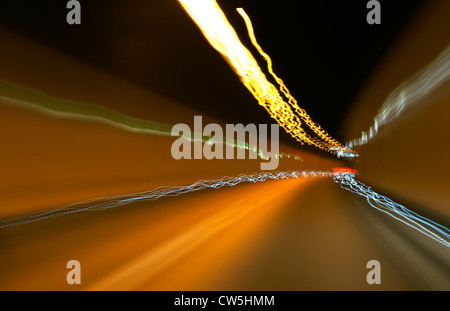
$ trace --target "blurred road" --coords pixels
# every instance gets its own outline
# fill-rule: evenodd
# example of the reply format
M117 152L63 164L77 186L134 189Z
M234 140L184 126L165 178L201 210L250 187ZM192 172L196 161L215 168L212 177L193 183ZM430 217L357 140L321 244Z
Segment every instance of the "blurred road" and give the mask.
M374 210L354 195L343 190L328 177L320 180L296 179L242 184L232 188L210 189L175 197L102 211L85 212L0 230L0 246L2 273L0 289L53 290L85 289L96 290L367 290L450 289L448 281L449 261L447 249ZM66 263L73 258L81 263L81 285L67 285L66 280ZM368 285L366 281L366 263L374 258L381 263L381 285Z

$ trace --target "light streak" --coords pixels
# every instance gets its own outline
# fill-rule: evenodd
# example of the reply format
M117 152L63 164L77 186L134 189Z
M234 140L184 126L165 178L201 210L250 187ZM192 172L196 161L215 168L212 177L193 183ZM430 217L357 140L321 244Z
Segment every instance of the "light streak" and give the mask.
M34 90L26 88L0 80L0 103L29 110L47 115L52 117L101 123L123 130L134 133L154 135L171 137L171 132L173 125L158 123L153 121L138 119L120 113L100 106L86 104L59 98ZM250 145L247 143L235 140L224 139L222 143L238 149L255 150L260 158L267 159L267 156L255 146ZM201 136L201 142L208 143L211 137L199 135L193 132L191 136L182 136L187 140L193 142L197 141L196 137ZM302 161L304 160L299 156L285 153L279 153L274 156L281 158L287 158ZM221 143L219 140L215 143Z
M387 214L397 220L418 231L441 244L447 247L450 247L450 229L449 229L414 212L384 196L375 192L369 187L354 178L358 171L345 168L337 168L333 170L333 177L335 182L339 183L342 188L366 198L368 203L377 210Z
M55 97L36 90L30 89L0 80L0 101L1 103L33 111L58 118L64 118L82 121L91 121L109 125L129 132L165 136L170 136L172 126L145 120L137 119L100 106L81 103L65 99Z
M350 141L346 143L347 147L352 148L355 146L363 145L367 143L377 135L381 127L385 126L397 119L404 111L416 105L426 96L447 81L450 76L450 46L430 64L420 72L413 77L402 84L390 94L381 107L374 119L374 123L368 131L362 132L361 137Z
M236 177L224 177L218 180L200 180L188 186L165 186L159 187L150 191L109 197L103 197L82 201L59 208L22 216L0 220L0 228L3 228L25 224L75 213L86 211L93 211L104 210L144 201L152 201L164 197L174 197L183 194L201 190L208 188L218 189L224 187L232 187L244 182L262 182L268 180L274 180L294 178L312 178L331 177L333 173L321 171L280 171L276 172L267 172L249 175L240 175Z
M304 110L300 108L281 79L273 72L271 59L261 48L256 41L250 19L240 7L238 11L244 19L252 42L267 62L269 71L279 85L281 91L289 101L284 101L278 89L268 81L252 55L240 41L235 31L226 18L216 1L212 0L179 0L181 5L197 25L207 40L225 59L239 76L241 81L252 94L260 105L264 107L275 120L293 137L302 144L306 143L317 147L325 151L336 154L336 150L342 150L341 155L352 154L356 155L356 153L338 142L327 134L318 124L314 123ZM302 121L318 136L313 138L301 127Z

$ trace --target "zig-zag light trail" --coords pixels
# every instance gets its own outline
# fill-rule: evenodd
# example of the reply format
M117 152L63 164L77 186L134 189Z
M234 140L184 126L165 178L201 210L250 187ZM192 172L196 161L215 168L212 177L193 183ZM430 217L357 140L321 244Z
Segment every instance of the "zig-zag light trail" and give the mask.
M366 198L368 203L377 210L387 214L395 219L416 230L447 247L450 247L450 229L449 229L410 210L405 207L404 206L393 201L387 197L375 192L371 188L354 178L356 173L355 170L344 168L335 168L333 174L334 181L340 184L342 188Z
M292 171L268 172L249 175L241 175L234 177L224 177L218 180L200 180L188 186L167 186L159 187L150 191L117 196L96 198L68 205L60 208L17 217L8 218L0 221L0 228L6 228L58 217L79 212L104 210L119 207L138 202L156 200L165 197L173 197L192 192L209 188L216 189L235 186L244 182L262 182L268 180L275 180L295 178L328 178L333 177L334 181L340 184L342 188L367 198L368 203L378 210L383 212L434 240L446 247L450 247L450 229L445 227L414 212L382 195L375 192L365 185L354 178L358 171L347 168L334 168L333 172L319 171Z
M20 225L43 220L80 212L102 210L113 208L141 201L150 201L165 197L172 197L209 188L218 189L218 188L235 186L244 182L262 182L268 180L272 180L294 178L308 178L331 177L331 172L311 171L281 171L279 172L268 172L249 175L241 175L234 177L224 177L218 180L200 180L188 186L163 186L149 191L110 197L103 197L82 201L59 208L22 216L0 220L0 228L3 228Z
M256 41L251 22L243 9L239 8L238 11L244 19L252 42L267 62L269 71L279 85L281 91L289 101L285 102L277 88L269 82L254 58L241 42L235 31L215 0L179 0L184 9L200 29L207 40L227 61L237 74L242 82L255 98L261 106L263 106L285 131L302 144L309 144L331 153L336 154L340 157L356 157L357 153L337 141L322 129L318 124L314 123L306 112L300 108L281 79L273 72L271 59L261 48ZM301 126L303 121L315 133L316 137L311 136Z

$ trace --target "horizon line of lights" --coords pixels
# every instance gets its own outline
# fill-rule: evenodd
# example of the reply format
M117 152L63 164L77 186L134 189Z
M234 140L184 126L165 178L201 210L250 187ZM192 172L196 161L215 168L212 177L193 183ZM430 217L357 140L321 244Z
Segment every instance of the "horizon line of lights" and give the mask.
M261 49L256 40L250 19L241 7L237 9L244 20L250 37L253 44L266 61L270 73L279 85L281 91L288 100L284 101L278 89L266 79L265 75L250 52L241 42L238 36L215 0L178 0L186 12L197 25L211 46L221 54L239 77L244 86L248 89L261 106L263 106L282 128L300 143L312 145L330 153L337 154L341 157L356 157L357 153L336 141L317 124L313 122L305 110L301 109L281 79L273 72L271 58ZM301 127L302 120L318 137L312 137Z
M149 191L123 195L95 198L67 205L63 207L21 216L8 218L0 221L0 228L5 228L58 217L70 214L86 211L95 211L104 210L142 201L152 201L164 197L173 197L207 188L218 189L224 187L228 187L235 186L244 182L263 182L267 180L275 180L295 178L314 178L331 177L333 173L322 171L278 171L276 172L267 172L247 175L243 174L233 177L226 176L217 180L200 180L188 186L162 186Z

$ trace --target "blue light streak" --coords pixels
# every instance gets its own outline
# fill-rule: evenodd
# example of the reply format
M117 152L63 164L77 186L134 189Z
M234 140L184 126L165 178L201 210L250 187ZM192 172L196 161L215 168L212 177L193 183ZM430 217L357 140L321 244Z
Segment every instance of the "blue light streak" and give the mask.
M174 197L183 194L208 188L218 189L224 187L228 187L235 186L244 182L262 182L268 180L274 180L294 178L332 177L332 173L328 172L314 171L279 171L277 172L267 172L248 175L240 175L236 177L224 177L218 180L200 180L188 186L163 186L149 191L109 197L96 198L72 204L56 209L49 210L32 214L0 220L0 228L10 227L48 219L85 211L95 211L108 209L125 205L141 201L149 201L156 200L163 197Z
M387 214L396 219L447 247L450 247L450 231L449 229L414 212L384 196L375 192L369 187L354 178L356 175L349 173L344 173L342 174L334 174L333 178L335 182L340 183L340 186L344 189L359 195L366 197L367 201L371 206L380 211Z

